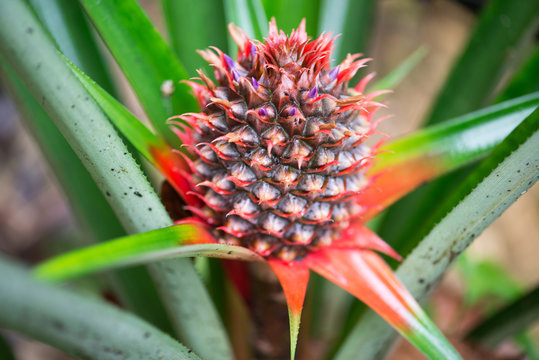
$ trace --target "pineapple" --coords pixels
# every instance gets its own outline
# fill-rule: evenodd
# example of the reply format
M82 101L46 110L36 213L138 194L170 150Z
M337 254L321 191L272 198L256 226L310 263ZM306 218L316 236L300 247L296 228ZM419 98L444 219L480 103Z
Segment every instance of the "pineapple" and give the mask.
M356 195L370 183L365 175L374 151L364 141L374 130L372 116L381 105L362 93L365 81L352 90L347 83L369 59L360 59L360 55L349 55L340 65L330 68L330 57L334 39L328 34L323 34L313 41L306 36L304 20L289 37L278 31L273 19L265 43L250 39L237 27L230 25L229 30L238 47L237 61L215 48L199 52L214 68L215 83L202 72L198 71L202 84L189 81L200 104L202 113L190 113L179 116L191 126L177 132L196 159L191 163L194 193L204 204L200 207L187 208L211 224L217 241L247 247L267 258L276 258L288 262L302 258L313 248L330 245L352 221L363 212Z

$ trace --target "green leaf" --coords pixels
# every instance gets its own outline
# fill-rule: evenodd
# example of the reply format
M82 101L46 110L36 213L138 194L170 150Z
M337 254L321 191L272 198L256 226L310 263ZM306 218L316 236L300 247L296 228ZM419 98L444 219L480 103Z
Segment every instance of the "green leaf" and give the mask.
M521 68L516 73L508 86L497 100L499 102L514 98L521 95L526 92L539 91L539 82L535 80L539 79L539 46L536 46L534 51Z
M459 272L465 288L464 299L465 306L473 306L481 302L481 313L486 314L492 310L492 306L502 301L506 302L514 299L520 295L522 291L520 286L507 272L501 265L490 260L476 260L472 258L465 253L459 257L457 264Z
M424 299L452 262L479 234L519 197L539 179L539 159L536 151L539 144L539 110L536 110L525 120L498 146L492 152L449 198L442 202L438 208L427 216L429 226L417 231L425 237L397 269L396 274L413 296L420 301ZM380 358L379 350L386 345L392 333L391 329L370 310L354 328L338 355L336 359L347 359L360 351L365 359Z
M466 339L489 347L493 347L505 339L517 334L535 322L539 317L539 287L536 287L525 295L517 299L483 321L471 330L466 337Z
M0 256L0 304L0 327L11 329L54 346L77 358L97 360L114 360L120 357L134 360L165 359L169 360L200 359L195 354L165 334L136 317L120 310L116 307L90 299L85 296L43 284L33 279L20 267Z
M99 271L136 264L153 262L159 260L180 257L191 257L202 256L249 260L261 260L260 257L246 248L221 244L209 243L212 239L210 235L198 226L190 224L182 224L124 237L109 241L105 243L80 249L60 255L41 264L35 270L35 274L38 278L49 281L62 281ZM207 239L202 243L203 238Z
M47 115L5 62L0 59L3 79L33 135L37 140L53 169L82 227L83 233L92 240L103 241L126 234L116 216L89 174L64 138ZM112 283L123 304L143 318L165 329L171 329L164 312L158 310L159 299L146 270L141 268L135 268L117 272L112 279ZM144 296L139 295L144 288Z
M477 109L487 104L488 99L492 99L492 94L512 53L517 50L519 42L524 36L528 35L539 15L539 2L524 0L511 1L501 0L491 0L482 12L477 25L463 53L451 71L426 123L430 124L440 122L448 119Z
M315 38L319 33L331 31L334 35L340 35L335 44L335 50L332 57L338 61L342 61L348 53L364 53L368 51L369 39L374 25L375 11L375 1L371 0L321 0L320 9L320 17L317 32L310 32L309 35ZM313 20L307 17L308 23Z
M114 94L112 82L109 74L104 64L104 60L91 33L89 25L80 6L77 1L63 0L52 0L46 1L34 0L30 0L30 3L40 20L47 29L63 54L85 72L110 93Z
M212 69L209 66L195 50L205 49L210 46L216 46L226 53L228 37L227 26L225 19L223 0L201 0L197 1L187 0L161 0L164 18L166 22L169 37L173 49L190 76L196 76L196 69L202 68L208 73L212 73ZM205 20L201 25L201 19Z
M191 111L196 111L198 107L188 85L178 82L188 78L188 75L141 8L134 0L115 1L81 0L83 6L92 21L126 76L156 130L162 135L169 144L179 146L180 142L170 129L166 122L169 117ZM174 90L171 93L166 89L170 87Z
M130 233L141 232L172 225L171 220L147 180L106 117L76 77L61 55L57 51L39 23L23 1L11 1L4 4L0 16L0 51L61 131L107 198L124 227ZM189 346L207 359L228 359L232 357L226 334L204 286L188 259L178 260L168 260L153 264L149 268L175 327ZM206 345L210 340L213 345L211 352Z
M518 345L524 352L528 359L539 359L539 350L538 345L534 338L527 334L519 334L515 337L515 341Z
M293 29L297 28L303 18L306 18L306 32L312 37L317 35L320 12L321 0L296 0L292 1L288 0L262 0L264 7L269 18L274 17L276 18L278 28L288 33Z
M264 8L260 0L223 0L225 8L225 12L228 23L233 23L239 27L251 38L261 40L267 35L268 27L268 20L265 13ZM236 48L229 45L229 49Z
M476 159L490 150L501 142L510 132L539 106L539 92L537 92L458 117L439 125L433 126L417 131L410 135L395 140L385 145L380 150L384 153L378 154L374 169L382 168L402 162L408 162L415 158L432 158L433 162L446 163L447 167L446 171Z
M83 233L89 238L101 241L126 234L116 216L89 174L71 148L51 120L2 58L0 58L3 82L9 91L12 99L16 102L17 107L25 119L27 125L36 139L53 169L55 174L60 182L61 188L66 194L70 204L82 225Z
M358 195L357 200L363 205L371 208L372 213L367 213L371 216L387 206L392 202L424 182L485 156L492 148L498 144L525 118L539 105L539 92L538 92L459 117L453 120L427 128L392 142L382 147L374 161L374 165L369 171L373 181L371 185L365 191ZM391 243L401 255L406 255L420 239L416 226L404 243ZM438 198L430 200L434 203Z
M93 98L115 126L143 156L149 160L155 165L155 160L150 150L151 148L162 149L167 147L163 140L154 134L122 105L103 89L74 65L68 62L68 63L76 77L85 88L89 92Z
M23 113L34 136L39 142L65 191L85 234L94 240L103 241L126 234L121 225L92 179L64 138L24 86L12 72L5 77L12 83L12 95L17 101L19 110ZM60 50L106 87L112 91L111 82L81 8L77 2L65 0L52 0L45 3L41 1L32 1L31 4L42 22L48 29ZM166 331L173 332L147 270L141 268L133 268L118 272L111 277L113 288L123 304L143 318Z
M368 91L375 91L389 89L395 89L401 82L421 61L427 55L428 51L425 46L421 46L410 55L403 61L394 69L389 73L381 79L375 82L372 87L368 87Z

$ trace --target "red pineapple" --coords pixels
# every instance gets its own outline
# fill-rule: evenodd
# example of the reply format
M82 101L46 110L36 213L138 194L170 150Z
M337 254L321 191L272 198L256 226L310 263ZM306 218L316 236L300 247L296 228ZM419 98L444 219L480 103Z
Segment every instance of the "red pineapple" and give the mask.
M230 25L230 31L239 48L237 62L216 48L199 52L213 67L217 85L199 70L203 85L189 81L202 108L202 113L190 113L179 116L192 127L177 133L197 158L191 165L197 197L205 204L202 208L188 208L214 225L214 235L219 241L247 247L265 257L290 261L302 258L313 248L330 245L363 211L356 197L369 182L365 175L374 151L363 143L373 131L373 113L382 105L372 100L376 93L363 94L364 81L354 89L348 88L348 82L369 59L358 59L360 55L350 55L338 66L330 69L330 55L334 39L327 33L312 41L307 37L304 20L289 37L278 31L273 19L265 43L250 39L237 27Z

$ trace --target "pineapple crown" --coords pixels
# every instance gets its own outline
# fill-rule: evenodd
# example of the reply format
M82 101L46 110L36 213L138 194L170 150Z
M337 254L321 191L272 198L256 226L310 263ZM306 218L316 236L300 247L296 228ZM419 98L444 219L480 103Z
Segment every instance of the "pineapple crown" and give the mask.
M377 94L362 94L368 78L363 79L354 89L348 88L348 82L369 59L361 58L359 54L349 56L335 68L329 68L334 39L328 32L311 41L305 31L305 20L289 36L278 30L273 18L265 42L251 40L242 30L231 24L229 30L238 47L237 61L216 48L198 52L214 69L215 82L199 70L199 83L188 80L203 111L177 116L189 124L189 128L180 122L173 122L177 127L176 132L194 157L188 160L193 174L190 180L201 205L185 207L212 226L218 241L247 247L265 257L276 257L286 261L297 260L316 247L330 245L363 212L355 197L369 184L365 172L375 151L364 144L365 139L374 132L373 114L382 104L372 100Z

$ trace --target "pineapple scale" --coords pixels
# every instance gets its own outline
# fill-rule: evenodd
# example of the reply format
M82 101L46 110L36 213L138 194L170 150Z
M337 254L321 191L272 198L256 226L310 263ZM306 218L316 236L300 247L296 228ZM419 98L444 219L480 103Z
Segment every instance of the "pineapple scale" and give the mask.
M300 258L316 246L330 245L361 211L353 196L369 184L365 173L374 151L363 143L373 130L371 118L378 105L348 86L348 81L366 61L350 55L338 66L330 69L329 62L333 39L327 33L312 41L306 35L303 24L289 36L277 31L274 21L265 43L251 40L238 28L231 26L230 31L239 48L237 62L217 49L201 51L201 55L213 66L216 83L199 71L203 85L189 81L201 105L202 113L182 115L192 128L183 130L188 134L188 145L195 157L192 180L204 205L200 212L214 227L214 236L223 242L247 247L266 257L275 257L290 261Z

